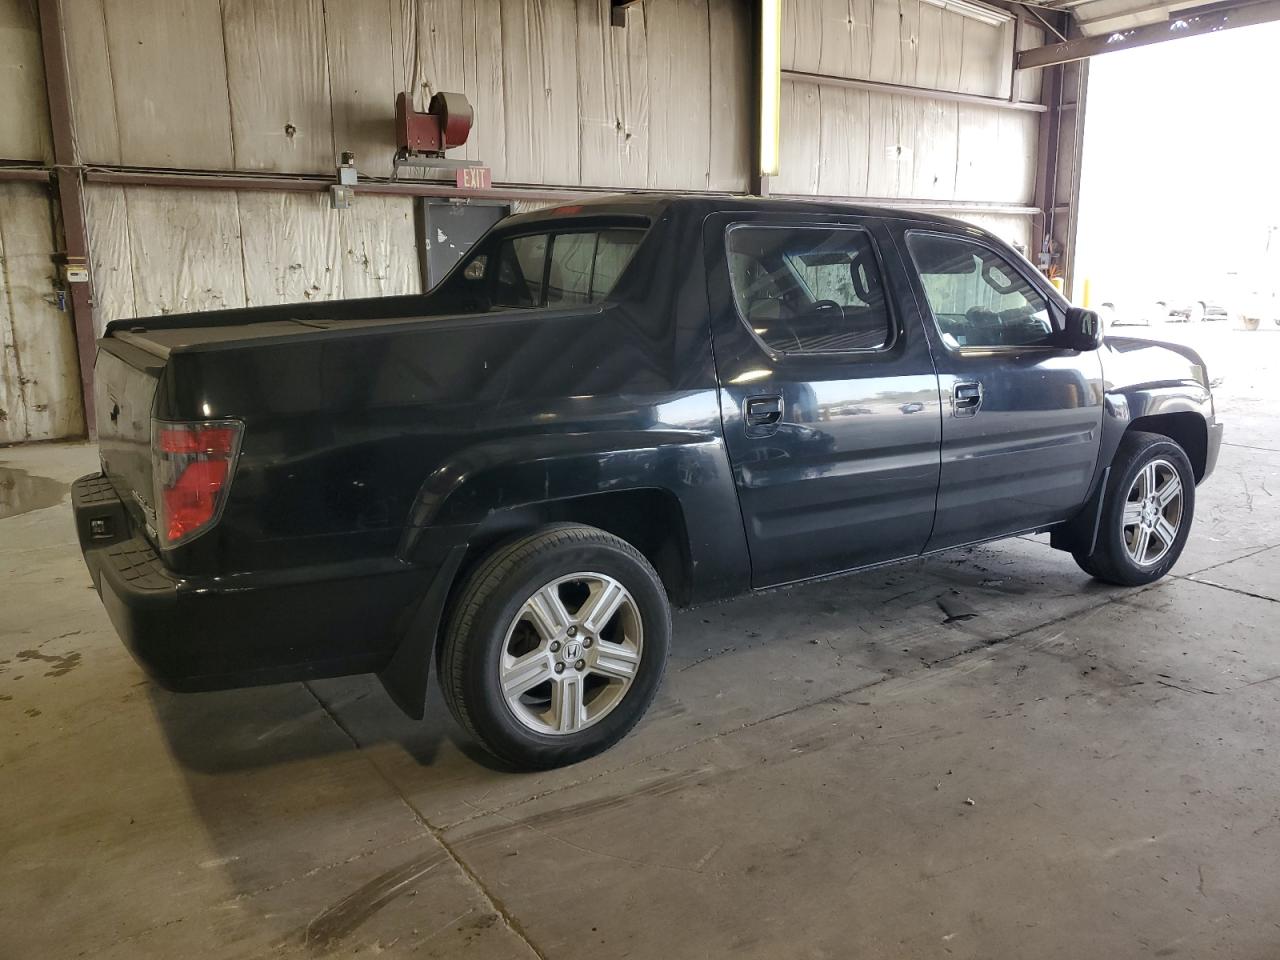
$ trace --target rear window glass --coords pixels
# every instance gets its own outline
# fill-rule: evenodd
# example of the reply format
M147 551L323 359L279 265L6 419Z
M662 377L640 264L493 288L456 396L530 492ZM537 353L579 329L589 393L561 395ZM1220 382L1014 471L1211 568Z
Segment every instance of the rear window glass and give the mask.
M644 236L642 229L617 228L604 230L539 234L506 239L499 244L492 284L491 304L498 307L577 306L599 302L610 294Z

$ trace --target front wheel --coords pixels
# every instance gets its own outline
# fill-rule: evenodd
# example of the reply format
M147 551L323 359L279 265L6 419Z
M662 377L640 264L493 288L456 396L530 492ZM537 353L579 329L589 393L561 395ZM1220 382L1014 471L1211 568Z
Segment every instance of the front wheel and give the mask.
M1091 554L1074 553L1074 558L1081 568L1099 580L1133 587L1150 583L1164 576L1180 556L1190 531L1194 511L1195 481L1190 461L1181 446L1163 435L1132 431L1124 437L1114 459L1106 490L1096 545Z
M593 527L558 523L496 549L478 565L465 583L442 641L440 681L447 705L457 720L493 754L515 767L546 768L574 763L605 750L624 736L644 714L659 686L669 649L670 615L663 584L644 556L623 540Z

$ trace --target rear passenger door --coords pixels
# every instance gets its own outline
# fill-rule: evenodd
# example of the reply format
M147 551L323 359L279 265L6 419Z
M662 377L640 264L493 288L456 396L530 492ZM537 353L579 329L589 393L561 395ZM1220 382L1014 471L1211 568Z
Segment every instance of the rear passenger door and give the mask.
M720 215L708 219L705 231L709 301L724 434L734 472L751 556L753 586L766 586L915 555L922 551L933 521L939 471L940 411L937 381L920 320L890 238L876 219L846 218L819 220Z
M939 230L907 229L903 237L934 351L943 403L941 476L936 524L927 549L933 550L1023 531L1065 520L1076 512L1088 494L1099 447L1103 393L1101 362L1097 351L1078 352L1060 345L1065 311L1038 284L1032 266L977 232L972 237Z

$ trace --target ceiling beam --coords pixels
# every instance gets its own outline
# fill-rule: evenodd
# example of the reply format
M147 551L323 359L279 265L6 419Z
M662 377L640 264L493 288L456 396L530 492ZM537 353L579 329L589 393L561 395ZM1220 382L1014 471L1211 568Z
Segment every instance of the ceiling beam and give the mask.
M1280 0L1260 0L1260 2L1228 6L1216 5L1210 8L1197 8L1180 11L1170 21L1131 28L1102 36L1079 38L1018 52L1017 69L1032 69L1084 59L1102 54L1231 29L1280 20Z

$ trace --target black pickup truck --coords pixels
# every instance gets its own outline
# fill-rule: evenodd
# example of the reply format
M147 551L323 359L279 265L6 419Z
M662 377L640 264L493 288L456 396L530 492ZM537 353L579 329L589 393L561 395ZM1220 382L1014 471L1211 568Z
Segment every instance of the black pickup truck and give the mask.
M1185 546L1197 485L1214 469L1221 437L1204 362L1189 348L1102 336L1097 315L1071 306L1018 253L986 232L954 220L871 208L802 202L652 195L611 198L504 219L428 294L115 321L99 343L95 384L102 472L75 483L74 508L85 560L115 627L138 660L165 687L188 691L375 671L403 710L420 718L433 662L449 706L463 727L505 761L530 767L571 763L609 747L638 721L658 689L670 640L669 604L687 605L1032 531L1044 531L1090 575L1112 583L1138 585L1164 576Z

